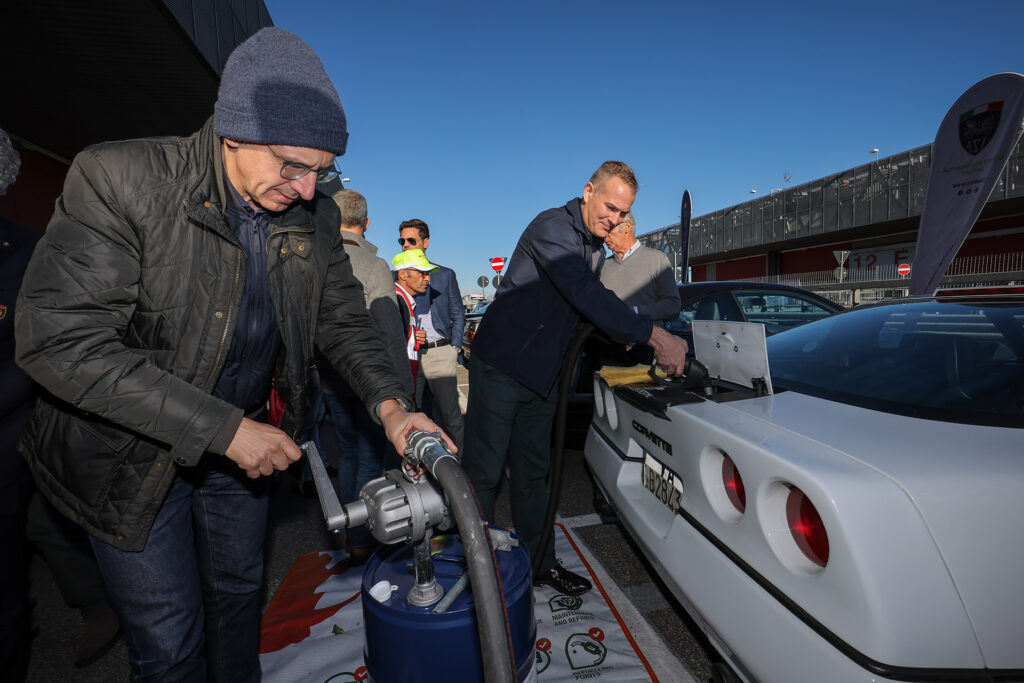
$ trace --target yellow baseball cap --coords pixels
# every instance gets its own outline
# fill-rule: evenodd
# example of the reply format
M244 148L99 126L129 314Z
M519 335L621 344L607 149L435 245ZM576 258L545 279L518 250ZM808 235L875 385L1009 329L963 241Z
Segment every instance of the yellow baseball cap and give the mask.
M426 257L422 249L411 249L400 252L392 258L392 270L396 271L409 268L413 268L422 272L429 272L437 269L438 266L429 262Z

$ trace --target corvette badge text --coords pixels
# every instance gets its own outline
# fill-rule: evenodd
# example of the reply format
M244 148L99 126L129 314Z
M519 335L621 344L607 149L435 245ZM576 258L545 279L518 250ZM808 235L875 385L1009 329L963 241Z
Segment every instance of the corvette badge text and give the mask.
M672 455L672 445L667 441L635 420L633 420L632 425L635 431L647 438L650 442L659 447L669 455Z

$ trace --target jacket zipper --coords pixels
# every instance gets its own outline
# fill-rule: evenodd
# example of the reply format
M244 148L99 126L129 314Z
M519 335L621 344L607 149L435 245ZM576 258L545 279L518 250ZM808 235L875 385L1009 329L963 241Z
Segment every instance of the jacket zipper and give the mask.
M228 315L218 349L216 360L206 383L203 388L204 392L208 392L211 383L219 370L223 355L228 331L230 328L234 308L233 303L237 294L240 277L242 261L242 251L240 248L237 253L237 258L235 275L235 279L228 308Z

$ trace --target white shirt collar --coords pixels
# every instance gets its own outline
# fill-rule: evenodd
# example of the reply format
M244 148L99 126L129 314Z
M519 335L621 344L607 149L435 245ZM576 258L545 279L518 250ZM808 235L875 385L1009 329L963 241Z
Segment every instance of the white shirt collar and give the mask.
M617 254L613 253L617 261L622 262L638 249L641 245L639 241L634 241L631 247L619 258Z

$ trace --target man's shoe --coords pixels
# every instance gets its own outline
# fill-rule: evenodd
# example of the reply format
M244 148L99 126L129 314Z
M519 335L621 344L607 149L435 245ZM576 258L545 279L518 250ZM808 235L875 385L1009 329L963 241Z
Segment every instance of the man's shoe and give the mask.
M592 584L588 579L560 566L551 569L534 575L533 586L546 585L565 595L573 597L581 595L592 589Z
M121 632L120 623L113 610L109 608L83 621L73 664L78 668L86 667L103 657L117 642Z

